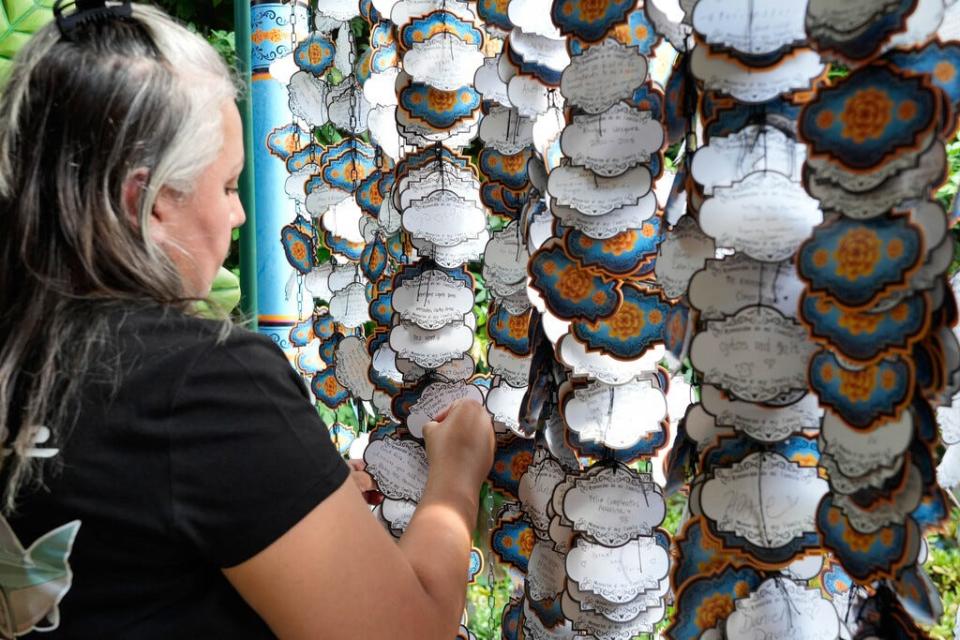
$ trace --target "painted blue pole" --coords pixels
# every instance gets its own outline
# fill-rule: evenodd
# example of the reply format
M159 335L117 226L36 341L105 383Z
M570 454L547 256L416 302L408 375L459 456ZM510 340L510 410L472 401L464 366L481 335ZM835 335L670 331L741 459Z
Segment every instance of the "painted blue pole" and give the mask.
M251 25L250 39L252 80L251 95L253 111L253 154L255 171L256 247L257 264L256 279L258 331L268 336L283 349L290 351L289 330L299 320L297 295L286 296L286 289L294 270L287 261L281 243L281 228L296 218L295 202L285 195L284 186L288 174L284 161L270 154L266 143L268 135L275 129L294 121L289 109L287 86L271 74L271 65L291 53L292 19L295 13L298 34L305 32L308 16L307 6L299 2L283 3L252 0L250 9ZM310 309L304 308L304 314L312 310L312 301L308 295Z

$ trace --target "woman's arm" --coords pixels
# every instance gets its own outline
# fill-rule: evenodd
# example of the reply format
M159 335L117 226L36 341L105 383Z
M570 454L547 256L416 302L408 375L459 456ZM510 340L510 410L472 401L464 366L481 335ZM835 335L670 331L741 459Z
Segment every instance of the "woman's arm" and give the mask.
M346 482L291 529L264 550L241 564L223 571L227 578L281 639L415 638L419 640L450 640L455 637L464 602L472 530L477 517L479 487L493 462L494 435L484 407L474 402L456 402L441 423L431 423L424 429L430 471L423 498L399 544L375 521L354 482Z

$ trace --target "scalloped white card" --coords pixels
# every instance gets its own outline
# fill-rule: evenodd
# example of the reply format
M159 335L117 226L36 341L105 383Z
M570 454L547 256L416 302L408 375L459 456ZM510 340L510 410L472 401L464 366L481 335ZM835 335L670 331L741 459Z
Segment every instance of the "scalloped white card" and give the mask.
M582 53L571 58L569 66L563 71L560 88L562 94L571 105L578 107L590 114L597 114L608 110L619 101L631 98L635 92L646 80L648 68L647 59L638 50L608 38L601 43L590 47Z

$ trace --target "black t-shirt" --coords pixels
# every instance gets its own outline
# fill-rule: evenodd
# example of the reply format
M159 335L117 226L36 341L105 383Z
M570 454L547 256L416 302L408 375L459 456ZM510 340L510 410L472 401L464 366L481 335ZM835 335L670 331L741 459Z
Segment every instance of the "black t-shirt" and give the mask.
M228 638L232 640L274 637L219 571L251 558L280 537L344 482L350 471L336 451L303 386L280 349L264 336L236 328L224 342L218 339L219 324L178 314L140 311L117 322L116 349L106 349L104 358L119 357L115 368L120 380L112 395L107 380L87 382L78 421L59 453L62 469L45 477L47 489L26 493L17 514L8 519L24 549L42 535L75 519L81 522L69 560L74 583L60 603L60 626L52 633L32 634L39 638L116 638L131 639Z

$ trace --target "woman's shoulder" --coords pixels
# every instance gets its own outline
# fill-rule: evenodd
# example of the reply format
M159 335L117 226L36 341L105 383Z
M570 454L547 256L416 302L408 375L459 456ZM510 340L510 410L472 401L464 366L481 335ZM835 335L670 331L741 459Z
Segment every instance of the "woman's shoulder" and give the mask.
M204 319L174 309L142 308L119 313L114 320L114 346L105 350L105 364L116 363L114 370L120 372L121 392L143 393L146 388L151 393L163 396L168 407L189 387L211 378L221 382L217 386L198 385L220 393L242 391L266 377L285 377L293 372L281 350L267 337L225 321Z
M216 320L199 317L173 308L151 307L125 311L115 316L115 329L118 343L124 352L152 356L194 356L200 351L250 351L279 355L279 351L269 338L226 320Z

